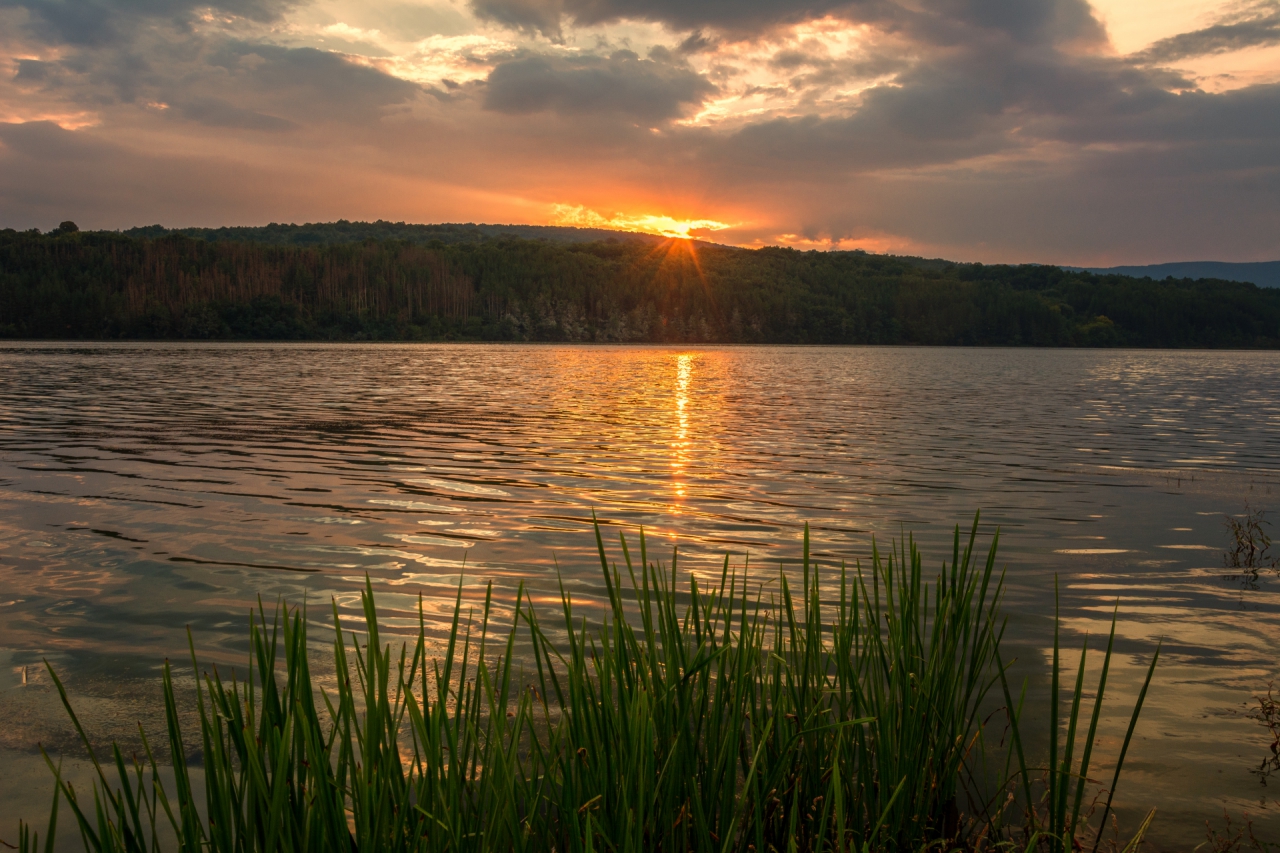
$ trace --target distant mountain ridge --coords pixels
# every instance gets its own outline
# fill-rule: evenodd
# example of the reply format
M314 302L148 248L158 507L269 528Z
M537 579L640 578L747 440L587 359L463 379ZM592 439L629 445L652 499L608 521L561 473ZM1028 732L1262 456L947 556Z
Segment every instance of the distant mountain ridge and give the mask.
M1120 266L1105 268L1092 268L1061 266L1066 270L1121 275L1139 278L1148 277L1159 280L1171 277L1178 279L1213 279L1252 283L1261 287L1280 287L1280 260L1265 262L1248 262L1240 263L1207 261L1177 262L1147 265Z

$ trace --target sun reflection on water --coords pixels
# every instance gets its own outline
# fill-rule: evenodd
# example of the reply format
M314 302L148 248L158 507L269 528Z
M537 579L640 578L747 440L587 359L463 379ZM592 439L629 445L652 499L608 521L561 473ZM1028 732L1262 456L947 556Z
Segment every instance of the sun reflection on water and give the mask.
M672 456L671 462L674 502L671 507L673 514L681 514L683 507L682 503L686 497L686 484L689 454L692 443L689 438L689 394L695 356L691 354L678 354L676 358L676 376L674 390L674 404L675 416L674 439L671 444Z

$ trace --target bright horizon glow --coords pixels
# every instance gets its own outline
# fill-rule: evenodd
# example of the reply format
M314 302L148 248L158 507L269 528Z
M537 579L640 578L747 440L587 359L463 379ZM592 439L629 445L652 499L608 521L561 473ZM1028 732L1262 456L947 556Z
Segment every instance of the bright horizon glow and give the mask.
M709 219L679 219L665 214L628 214L616 213L607 217L593 210L580 206L558 204L553 207L552 224L557 225L648 233L671 238L694 239L698 231L720 231L736 227L732 224Z

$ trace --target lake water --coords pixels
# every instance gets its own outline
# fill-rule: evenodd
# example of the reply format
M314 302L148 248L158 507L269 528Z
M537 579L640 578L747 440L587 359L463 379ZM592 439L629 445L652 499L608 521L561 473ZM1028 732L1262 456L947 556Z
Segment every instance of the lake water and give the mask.
M1012 644L1022 660L1040 665L1051 636L1055 575L1069 642L1105 629L1118 601L1120 642L1103 751L1110 754L1157 638L1165 649L1120 792L1130 824L1137 810L1159 807L1154 838L1161 849L1189 849L1204 838L1205 822L1251 815L1258 836L1280 841L1280 775L1267 785L1254 772L1271 741L1247 707L1280 671L1280 577L1265 570L1254 584L1223 576L1224 514L1280 507L1280 355L1266 353L884 348L716 348L393 345L33 345L0 348L0 720L0 838L9 839L15 815L45 810L49 782L35 743L78 754L40 661L46 657L60 670L95 736L127 736L157 696L156 675L164 656L184 657L187 625L210 660L242 660L247 612L257 599L311 602L321 623L331 597L349 608L367 573L392 623L412 613L420 592L433 619L448 611L460 576L473 598L491 581L504 602L523 580L538 600L551 600L558 565L576 599L600 595L590 514L633 536L643 526L654 554L676 546L686 567L717 574L724 553L764 574L797 557L805 521L824 561L867 559L871 542L913 532L933 567L948 555L951 530L981 509L983 541L999 526Z

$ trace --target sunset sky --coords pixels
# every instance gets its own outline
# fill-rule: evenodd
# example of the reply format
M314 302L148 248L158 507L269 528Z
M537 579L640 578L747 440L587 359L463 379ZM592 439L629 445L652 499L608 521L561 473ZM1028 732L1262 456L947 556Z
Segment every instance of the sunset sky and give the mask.
M0 227L48 229L69 218L84 228L243 225L349 219L590 225L693 235L731 244L863 249L971 260L1095 265L1190 260L1258 261L1280 258L1280 0L688 0L104 0L0 0Z

